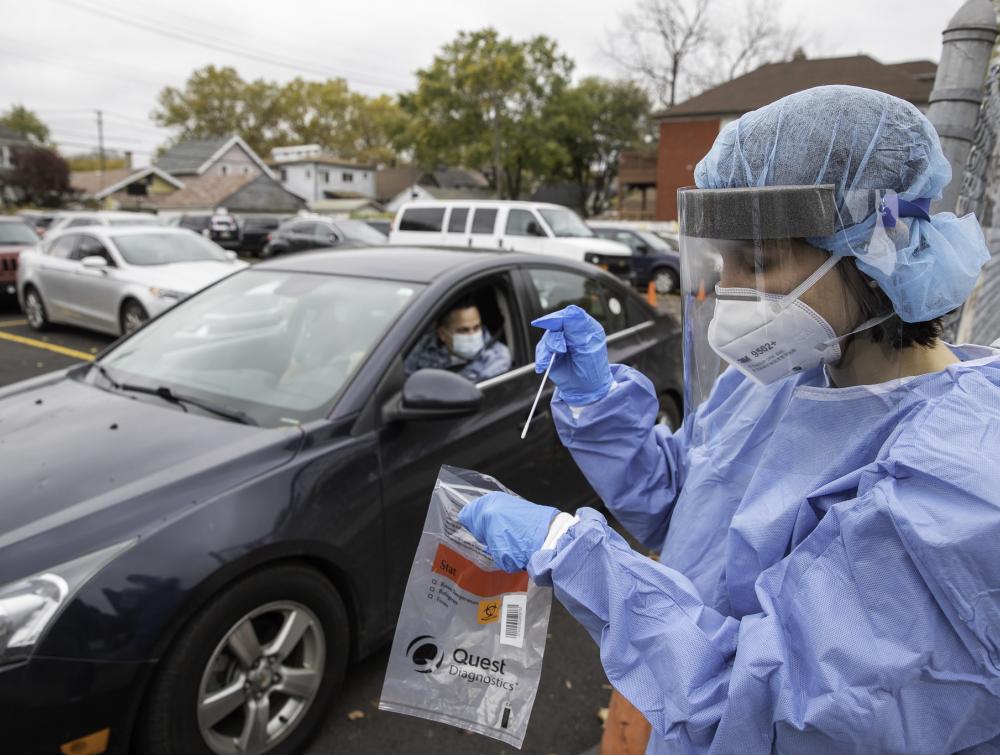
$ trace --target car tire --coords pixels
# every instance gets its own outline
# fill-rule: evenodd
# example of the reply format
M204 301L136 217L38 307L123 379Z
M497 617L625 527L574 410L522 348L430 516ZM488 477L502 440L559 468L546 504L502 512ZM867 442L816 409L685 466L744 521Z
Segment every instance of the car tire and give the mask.
M671 268L667 267L655 268L651 275L651 279L654 283L655 289L658 295L677 293L679 286L679 277L677 272Z
M148 314L143 305L134 299L126 299L121 306L120 319L120 329L122 335L127 335L142 326L149 318Z
M346 610L335 588L318 571L302 565L289 564L261 569L240 580L213 599L189 622L160 663L139 721L134 751L150 755L218 755L244 752L250 755L290 755L300 753L329 712L331 700L343 680L349 653L350 632ZM298 697L283 693L288 679L293 679ZM264 740L253 740L253 721L260 724ZM299 638L282 645L281 636L301 631ZM269 657L285 654L277 663L270 662ZM236 744L242 739L248 745L241 750ZM209 724L231 705L231 711ZM284 611L297 611L297 620ZM202 705L213 700L217 708Z
M269 245L265 245L261 250L258 256L262 260L271 258L286 251L280 247L276 247Z
M26 319L30 327L37 331L43 331L48 329L51 325L45 305L40 294L34 286L29 285L24 290L24 311Z
M676 431L681 425L683 421L683 413L677 397L671 393L662 393L659 398L659 410L657 415L656 422L667 427L672 431Z

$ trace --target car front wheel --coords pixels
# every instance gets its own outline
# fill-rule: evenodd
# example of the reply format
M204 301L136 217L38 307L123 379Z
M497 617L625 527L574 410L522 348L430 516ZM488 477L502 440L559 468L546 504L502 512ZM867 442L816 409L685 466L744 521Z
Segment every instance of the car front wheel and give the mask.
M653 273L653 279L656 292L661 295L665 294L676 293L679 287L679 279L678 275L672 268L662 267L656 269Z
M28 286L24 292L24 302L25 316L30 327L38 331L42 331L48 328L49 322L46 309L40 295L34 287Z
M137 751L154 755L287 755L299 753L328 712L331 699L341 682L348 658L349 636L347 613L335 589L322 575L305 566L285 565L259 571L241 580L203 609L188 625L160 665L140 725Z
M148 314L143 306L137 300L129 299L121 307L120 326L122 334L127 334L132 332L142 326L149 318Z

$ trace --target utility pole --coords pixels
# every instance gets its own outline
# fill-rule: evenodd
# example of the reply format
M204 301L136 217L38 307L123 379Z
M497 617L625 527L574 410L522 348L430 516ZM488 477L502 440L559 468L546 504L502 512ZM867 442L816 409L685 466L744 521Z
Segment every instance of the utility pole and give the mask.
M943 191L942 199L934 203L933 212L954 211L979 116L984 82L994 42L997 36L997 14L990 0L967 0L950 21L943 35L943 48L930 101L928 116L938 132L944 153L952 167L953 179Z
M99 148L99 169L102 174L105 170L105 156L103 134L103 117L102 110L96 110Z

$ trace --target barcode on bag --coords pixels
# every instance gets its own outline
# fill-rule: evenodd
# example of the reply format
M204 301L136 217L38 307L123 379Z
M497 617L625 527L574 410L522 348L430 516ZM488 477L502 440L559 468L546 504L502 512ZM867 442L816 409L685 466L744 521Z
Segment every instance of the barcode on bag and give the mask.
M523 593L505 594L502 604L500 626L501 633L500 644L513 646L523 648L525 629L524 622L526 611L527 594Z

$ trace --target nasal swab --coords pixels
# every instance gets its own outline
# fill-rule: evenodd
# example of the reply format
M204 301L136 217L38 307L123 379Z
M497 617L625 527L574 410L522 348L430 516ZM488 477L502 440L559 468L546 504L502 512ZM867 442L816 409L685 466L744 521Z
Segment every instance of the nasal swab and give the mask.
M553 363L556 357L556 353L552 353L550 361L544 373L542 380L526 421L520 437L522 440L525 439L527 431L541 397L544 387Z

